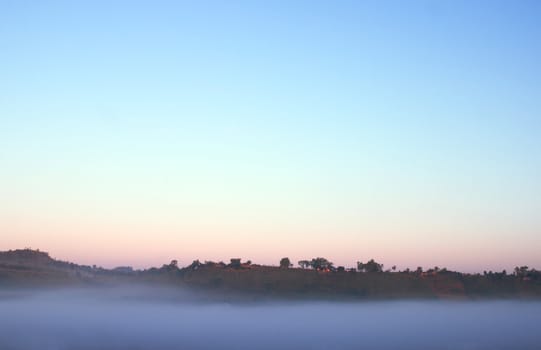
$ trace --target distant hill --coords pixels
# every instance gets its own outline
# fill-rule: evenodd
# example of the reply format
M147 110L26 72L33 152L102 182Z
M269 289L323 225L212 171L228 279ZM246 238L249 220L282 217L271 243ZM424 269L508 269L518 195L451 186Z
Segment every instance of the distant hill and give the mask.
M514 274L499 273L467 274L440 269L432 269L425 272L419 271L385 272L379 269L369 272L360 272L353 269L346 270L342 268L335 269L330 265L323 268L290 268L289 263L282 267L262 266L248 263L241 263L239 259L232 259L231 264L195 261L190 266L179 268L176 261L158 268L143 270L134 270L128 266L108 269L65 262L51 258L48 253L37 250L21 249L0 252L0 288L86 286L104 286L129 283L186 288L203 291L208 295L224 299L232 298L257 299L265 298L354 300L359 299L395 299L418 298L470 299L483 298L541 298L541 275L538 271L524 267L515 269Z
M0 252L0 263L16 264L29 266L32 265L49 265L54 264L58 262L50 257L48 253L37 250L25 249L18 249L16 250L11 250L3 252Z
M104 283L108 280L99 275L106 275L109 270L71 263L54 259L46 252L29 249L19 249L0 252L0 288L39 286L47 287L85 285L95 283Z

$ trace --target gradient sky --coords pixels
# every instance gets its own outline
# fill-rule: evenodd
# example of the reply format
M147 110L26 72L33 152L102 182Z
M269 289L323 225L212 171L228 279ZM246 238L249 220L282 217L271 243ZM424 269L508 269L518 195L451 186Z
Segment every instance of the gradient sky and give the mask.
M499 270L523 264L541 269L541 3L537 1L244 1L65 1L0 1L0 250L28 247L49 251L55 258L108 267L129 264L138 267L160 265L174 258L184 265L194 259L219 260L240 257L261 263L275 264L286 255L295 261L320 255L346 267L371 258L397 267L437 266L466 271Z

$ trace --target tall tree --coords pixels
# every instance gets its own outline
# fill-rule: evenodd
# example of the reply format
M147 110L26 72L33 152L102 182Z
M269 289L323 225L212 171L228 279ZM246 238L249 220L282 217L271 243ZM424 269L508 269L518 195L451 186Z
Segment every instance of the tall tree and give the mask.
M287 257L285 257L280 260L280 268L282 268L286 269L292 266L292 265L289 258Z

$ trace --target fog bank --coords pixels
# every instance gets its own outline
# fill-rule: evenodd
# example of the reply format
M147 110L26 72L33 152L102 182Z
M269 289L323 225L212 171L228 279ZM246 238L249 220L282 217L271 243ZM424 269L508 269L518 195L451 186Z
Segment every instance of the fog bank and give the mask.
M454 302L445 301L329 303L265 303L233 304L200 302L181 292L169 290L148 290L132 288L101 290L71 290L40 292L16 292L0 294L0 349L10 350L121 349L381 349L539 349L541 342L539 327L541 323L541 302L508 301Z

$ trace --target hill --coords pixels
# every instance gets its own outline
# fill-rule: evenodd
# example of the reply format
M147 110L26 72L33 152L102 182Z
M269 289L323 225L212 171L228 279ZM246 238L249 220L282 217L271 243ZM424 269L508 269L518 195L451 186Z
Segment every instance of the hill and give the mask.
M435 269L420 271L385 272L380 269L365 271L338 269L327 266L323 268L300 268L264 266L247 263L240 263L240 259L232 259L231 264L195 261L189 266L180 269L175 261L161 267L144 270L134 270L129 267L106 269L94 266L79 265L54 259L44 252L37 250L23 249L0 252L0 288L86 286L107 286L127 283L182 288L206 292L206 295L222 299L239 298L248 299L326 299L341 300L364 299L400 299L423 298L438 299L521 298L541 298L541 275L538 271L525 268L517 268L514 274L499 273L471 274Z

